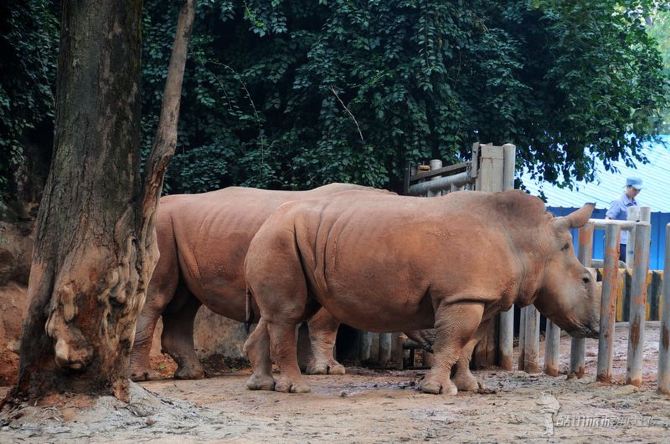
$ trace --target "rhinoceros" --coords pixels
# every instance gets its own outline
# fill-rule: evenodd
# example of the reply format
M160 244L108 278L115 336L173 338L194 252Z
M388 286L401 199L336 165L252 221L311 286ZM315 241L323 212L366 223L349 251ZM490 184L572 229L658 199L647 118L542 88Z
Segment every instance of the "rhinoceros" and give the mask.
M308 191L272 191L239 187L233 187L207 193L174 195L161 198L157 213L156 226L160 257L149 285L146 301L138 320L135 339L131 357L131 378L136 379L151 379L153 375L150 368L149 355L155 327L159 317L163 317L162 349L174 359L178 366L174 377L182 379L199 379L205 374L194 350L193 337L194 318L201 303L220 315L242 322L246 317L245 285L243 273L244 258L250 241L263 223L278 206L287 201L326 196L348 190L385 191L349 184L331 184ZM333 358L333 348L339 324L323 309L309 324L312 356L307 365L307 373L343 374L346 369Z
M480 385L469 369L469 361L474 347L492 318L515 304L522 306L534 304L540 312L574 337L597 337L599 325L599 301L594 291L594 279L575 257L569 229L585 225L594 209L591 203L565 217L552 217L540 199L518 191L495 193L464 191L430 199L392 195L376 195L351 191L326 199L314 199L284 204L268 219L251 242L245 262L245 274L249 291L259 307L261 318L257 328L244 345L255 370L247 382L247 388L306 393L309 389L296 363L295 325L323 307L339 321L360 329L370 331L402 331L435 328L434 365L420 385L422 392L456 394L458 390L476 390ZM275 380L268 368L269 352L282 371ZM453 382L449 375L455 364Z

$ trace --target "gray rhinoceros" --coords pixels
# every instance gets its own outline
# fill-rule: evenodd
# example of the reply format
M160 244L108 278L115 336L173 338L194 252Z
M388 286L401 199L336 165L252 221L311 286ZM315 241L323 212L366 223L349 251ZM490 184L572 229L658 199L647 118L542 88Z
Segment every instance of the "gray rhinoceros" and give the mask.
M326 199L313 199L285 204L266 221L250 244L245 265L247 284L260 310L261 317L258 327L244 345L255 370L247 383L248 388L306 393L310 389L301 376L296 360L295 325L323 307L338 320L359 329L370 331L403 331L436 328L434 365L421 384L422 392L454 394L459 390L475 390L479 384L468 368L472 351L479 337L494 316L514 304L522 306L533 304L543 314L575 337L596 337L599 329L599 301L594 292L594 279L575 257L569 229L585 225L594 209L590 203L566 217L554 217L546 212L542 200L518 191L498 193L458 192L432 199L365 193L351 191ZM275 380L270 371L270 350L282 373ZM452 381L450 376L453 365L457 370Z
M150 379L154 376L150 368L149 354L157 319L163 317L162 349L178 362L175 378L195 379L204 377L204 372L194 350L193 335L194 318L201 304L221 315L241 322L245 320L245 285L243 273L244 260L249 243L262 224L280 205L288 201L328 196L347 190L357 190L384 193L389 192L355 185L335 183L307 191L272 191L239 187L232 187L207 193L174 195L161 198L157 213L156 226L160 257L149 285L146 302L138 319L135 339L131 357L131 378L136 379ZM312 356L306 367L309 373L343 374L346 369L333 358L333 348L339 324L323 309L319 314L310 320L309 326Z

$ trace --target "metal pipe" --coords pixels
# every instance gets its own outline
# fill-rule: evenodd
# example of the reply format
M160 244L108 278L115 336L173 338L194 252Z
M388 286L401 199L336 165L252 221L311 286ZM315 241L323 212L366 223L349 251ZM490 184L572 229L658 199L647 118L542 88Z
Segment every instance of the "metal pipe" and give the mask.
M631 287L631 294L629 322L630 328L628 346L626 383L638 386L642 383L642 370L647 291L647 279L649 259L649 248L651 227L649 223L643 222L638 222L636 227L635 240L635 263Z
M560 328L551 321L552 320L547 319L545 334L546 340L545 348L544 371L547 375L554 376L559 376L559 358L560 336Z
M665 258L663 281L663 296L660 333L659 348L658 383L658 392L665 394L670 394L670 224L666 224L666 231Z
M472 180L467 172L464 172L453 175L444 177L440 177L434 180L424 182L412 185L409 188L409 195L413 195L417 196L426 194L430 192L438 191L442 189L449 188L453 183L457 186L461 186Z
M620 237L621 231L619 226L615 225L607 225L605 241L606 243L600 311L600 332L598 346L597 373L597 380L603 382L611 382L612 374L614 331L616 315L616 300L618 281L618 264Z
M579 230L579 242L578 257L581 263L586 267L590 267L593 253L593 238L595 227L600 220L596 219L592 219ZM572 338L571 343L571 353L569 378L580 378L584 376L585 366L585 338ZM603 222L611 222L608 220L603 220Z

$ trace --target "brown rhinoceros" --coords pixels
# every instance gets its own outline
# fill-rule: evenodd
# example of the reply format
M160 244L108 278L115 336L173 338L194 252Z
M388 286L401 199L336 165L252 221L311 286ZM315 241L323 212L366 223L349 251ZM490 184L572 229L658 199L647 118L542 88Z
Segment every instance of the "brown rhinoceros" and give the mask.
M194 350L193 337L194 318L201 303L216 313L238 321L245 321L245 285L243 273L244 260L249 243L258 229L276 208L286 201L326 196L348 190L362 190L389 193L385 191L349 184L330 184L313 190L300 192L274 191L236 187L200 194L171 195L161 198L157 213L156 226L160 257L148 288L146 302L138 319L135 340L131 358L131 378L136 379L151 379L149 355L156 323L159 317L163 317L162 349L176 360L178 367L174 377L184 379L196 379L205 375ZM308 373L344 374L345 369L333 357L333 348L339 324L323 310L308 322L313 355L307 365Z
M351 191L326 199L315 199L285 204L266 221L251 243L245 262L245 271L248 287L260 310L261 318L257 328L244 345L255 370L247 383L248 388L296 392L310 391L296 363L295 325L323 307L338 320L359 329L371 331L402 331L435 328L434 365L421 384L421 390L428 393L456 394L458 390L475 390L479 385L469 369L469 360L478 338L494 315L516 303L521 306L533 304L546 316L575 337L594 337L598 335L599 309L592 276L575 258L569 229L585 225L593 210L591 203L565 217L554 217L546 212L541 200L518 191L491 193L463 191L431 199L355 192ZM275 381L267 366L270 351L282 371ZM449 378L454 363L456 367L453 383Z

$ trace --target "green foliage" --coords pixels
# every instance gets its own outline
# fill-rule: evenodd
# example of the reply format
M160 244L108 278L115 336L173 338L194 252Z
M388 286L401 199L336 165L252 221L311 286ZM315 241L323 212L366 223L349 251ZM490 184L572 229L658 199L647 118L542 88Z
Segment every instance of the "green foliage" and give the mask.
M348 0L310 1L208 1L200 5L184 87L179 146L166 183L170 192L200 191L235 184L282 188L305 188L336 180L399 188L404 162L438 157L450 162L466 156L473 141L517 144L520 163L545 180L561 183L591 177L595 161L642 159L641 145L656 134L661 111L665 108L668 82L655 41L646 33L644 17L655 12L658 2L602 1L453 2L400 0L353 2ZM150 145L158 109L176 12L154 0L147 3L145 77L145 151Z
M53 128L54 106L52 87L55 83L55 73L58 42L58 22L55 16L55 3L48 0L37 0L19 1L11 0L0 4L0 204L11 200L17 192L14 175L27 163L27 144L36 144L48 154L51 150L51 140Z
M593 163L641 159L641 145L657 133L663 111L667 109L668 75L653 35L662 41L663 54L667 53L667 4L651 0L511 1L321 0L200 0L185 75L177 152L167 174L166 193L199 192L236 184L288 189L312 187L335 180L399 189L404 162L440 158L451 163L468 155L472 141L517 144L519 163L537 176L559 184L590 177ZM50 150L57 39L56 3L45 0L12 1L0 7L1 38L0 43L0 193L8 193L12 171L26 159L26 146L45 134L42 149ZM150 149L156 128L178 10L178 2L145 1L143 68L143 155ZM655 22L650 35L646 22Z
M666 77L670 77L670 11L664 10L651 17L651 25L649 29L649 33L658 43L660 52L663 59L664 73ZM663 123L660 131L664 134L670 134L670 110L666 110L663 115Z

